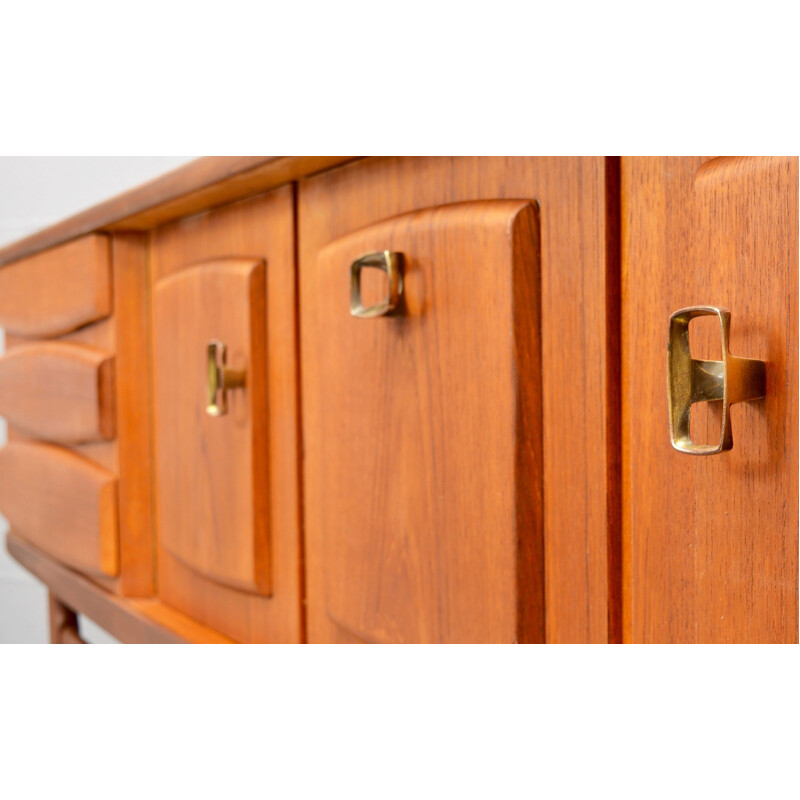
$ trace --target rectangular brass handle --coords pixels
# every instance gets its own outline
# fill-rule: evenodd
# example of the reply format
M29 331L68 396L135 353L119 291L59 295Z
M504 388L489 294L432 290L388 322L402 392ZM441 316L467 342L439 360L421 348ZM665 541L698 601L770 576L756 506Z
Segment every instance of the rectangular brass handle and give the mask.
M226 345L220 341L212 340L207 343L206 394L206 414L216 417L227 414L227 398L226 393L228 389L245 386L245 372L241 370L234 370L226 367L227 350Z
M351 294L350 303L352 316L364 319L368 319L391 314L398 309L403 293L403 257L401 253L386 250L381 252L370 253L360 257L351 264ZM378 268L387 274L389 284L387 296L381 303L365 308L362 301L361 292L361 273L364 268Z
M667 387L671 444L677 451L695 455L709 455L732 449L733 443L729 409L732 404L764 398L766 394L766 366L764 361L732 356L729 352L730 310L713 306L694 306L676 311L670 316L667 358ZM689 323L692 318L708 315L715 316L719 319L723 358L721 362L692 359L689 341ZM690 416L692 403L722 400L722 428L719 444L703 445L693 443L690 436Z

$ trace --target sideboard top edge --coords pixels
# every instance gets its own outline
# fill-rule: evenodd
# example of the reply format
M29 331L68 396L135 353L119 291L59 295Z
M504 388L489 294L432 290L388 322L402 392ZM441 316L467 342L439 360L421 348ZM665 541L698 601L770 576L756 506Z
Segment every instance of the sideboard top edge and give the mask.
M213 207L267 191L350 161L357 157L325 156L214 156L200 158L122 193L68 218L0 248L0 266L37 253L93 232L118 230L143 231Z

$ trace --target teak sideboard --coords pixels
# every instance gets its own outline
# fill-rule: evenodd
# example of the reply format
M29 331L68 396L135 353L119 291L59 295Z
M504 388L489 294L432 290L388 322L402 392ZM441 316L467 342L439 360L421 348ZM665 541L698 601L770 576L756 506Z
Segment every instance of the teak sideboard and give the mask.
M126 642L796 642L798 638L798 158L561 158L233 157L198 161L0 250L0 322L8 348L0 360L0 412L9 422L9 442L0 452L0 509L10 522L8 551L49 588L52 642L81 642L76 615L83 614Z

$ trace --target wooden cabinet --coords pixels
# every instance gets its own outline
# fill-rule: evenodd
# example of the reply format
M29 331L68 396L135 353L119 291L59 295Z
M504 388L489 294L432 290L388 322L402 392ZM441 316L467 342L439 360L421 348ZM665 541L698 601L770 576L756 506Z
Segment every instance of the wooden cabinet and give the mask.
M0 325L7 327L8 353L0 359L0 412L9 419L11 443L0 454L0 507L12 523L7 548L51 589L53 641L77 641L73 612L85 613L125 641L356 642L629 642L798 641L797 359L797 158L256 158L206 159L0 251ZM708 395L690 407L691 440L712 441L730 424L733 449L702 458L672 449L667 409L667 340L671 313L695 305L730 309L730 352L766 362L766 397L731 406ZM719 329L700 316L689 323L690 355L708 365L721 358ZM365 312L396 292L394 307Z

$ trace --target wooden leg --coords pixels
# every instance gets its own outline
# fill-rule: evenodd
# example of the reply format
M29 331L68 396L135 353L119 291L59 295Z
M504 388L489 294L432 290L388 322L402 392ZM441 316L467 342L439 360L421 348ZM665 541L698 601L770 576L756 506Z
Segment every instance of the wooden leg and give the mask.
M50 592L49 601L50 641L55 644L81 644L85 643L79 636L77 614L58 600L54 595Z

